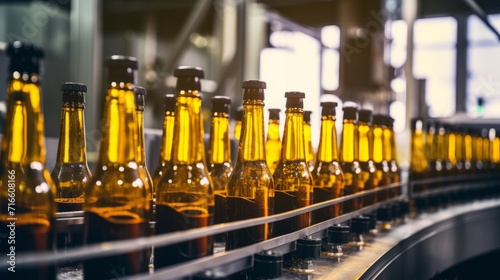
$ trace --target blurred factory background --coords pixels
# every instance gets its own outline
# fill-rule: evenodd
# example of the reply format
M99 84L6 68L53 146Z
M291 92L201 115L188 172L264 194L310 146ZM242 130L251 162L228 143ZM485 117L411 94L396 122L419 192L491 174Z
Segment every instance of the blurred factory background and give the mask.
M43 102L48 145L58 140L61 98L60 83L67 81L83 82L89 86L86 111L87 141L90 161L97 148L103 99L103 58L113 54L133 55L140 60L139 83L148 90L145 124L150 135L159 135L161 131L164 95L174 90L173 69L179 65L201 66L206 72L203 82L205 121L210 111L210 98L215 95L231 96L233 113L241 103L241 81L249 79L259 79L267 82L266 108L284 108L284 91L297 90L306 92L305 109L312 110L313 144L318 144L320 119L319 105L321 100L333 100L341 103L354 102L377 113L388 113L395 118L403 167L409 148L407 136L409 118L414 117L455 119L460 122L500 125L500 1L496 0L105 0L55 0L39 1L0 0L0 81L6 81L7 62L3 51L6 43L16 40L34 42L46 50L43 80ZM0 86L0 100L5 100L6 86ZM337 109L340 122L343 111Z

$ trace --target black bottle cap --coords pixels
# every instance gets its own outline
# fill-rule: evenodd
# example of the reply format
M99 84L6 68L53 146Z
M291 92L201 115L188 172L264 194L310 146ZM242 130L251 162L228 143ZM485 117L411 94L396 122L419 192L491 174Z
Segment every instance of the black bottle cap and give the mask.
M254 261L253 272L254 276L258 279L263 279L276 278L282 276L283 262L283 257L274 253L268 251L254 255Z
M393 129L394 125L394 119L388 115L385 115L385 121L386 125L389 129Z
M385 126L386 124L385 118L384 115L380 114L374 114L372 120L373 124L379 126Z
M312 111L306 110L308 111L304 111L304 122L309 122L311 121L311 117Z
M331 115L335 116L336 114L336 106L339 105L335 102L325 101L327 102L321 102L320 104L322 107L322 116L327 116Z
M367 109L362 109L358 111L359 118L359 122L368 123L368 124L371 123L372 119L372 111Z
M349 226L336 225L329 228L328 229L328 241L329 243L338 244L345 244L349 242L349 234L350 230Z
M303 100L305 97L305 92L291 91L285 93L286 103L286 108L303 108Z
M6 50L6 54L10 57L8 72L18 72L32 74L40 74L40 66L41 60L44 56L44 52L42 48L33 44L20 42L21 41L14 41L16 42L9 43Z
M357 234L361 234L369 232L370 228L369 226L370 224L370 219L367 217L363 216L359 216L351 219L351 230L352 232Z
M435 132L435 131L437 127L438 123L437 121L432 119L428 119L427 122L426 126L427 130L427 132Z
M242 121L243 113L243 107L241 106L239 106L236 111L235 114L235 120L238 121Z
M212 106L212 112L216 112L229 113L229 109L231 101L231 100L229 97L225 96L215 96L211 98Z
M280 118L280 112L281 110L277 108L270 108L269 110L268 108L269 114L269 119L272 120L279 120Z
M174 94L166 94L164 98L164 107L165 111L167 111L171 112L175 111L176 105L176 98Z
M204 72L201 67L182 66L178 66L174 71L174 76L177 77L176 90L181 92L182 90L187 91L192 90L201 91L201 80L204 76ZM199 93L201 96L201 92Z
M144 87L140 86L135 86L134 88L135 98L135 102L136 110L144 111L145 103L145 102L147 91Z
M264 100L265 98L264 94L264 90L266 87L266 83L262 81L254 80L247 80L242 83L242 86L244 90L243 95L243 99L246 100Z
M81 83L70 82L66 82L61 85L62 96L62 100L63 106L73 107L84 108L85 102L85 94L87 91L87 87L85 84Z
M343 110L344 114L343 119L346 120L357 120L357 116L358 110L356 107L344 107Z
M321 249L321 239L313 239L303 238L297 240L297 249L296 247L297 254L300 259L316 259L320 257Z
M377 209L377 219L380 221L386 222L390 222L393 218L393 211L392 207L388 206L384 207L381 207Z
M118 55L114 55L109 57L105 60L105 65L108 69L108 82L119 82L130 83L134 84L136 79L135 74L138 67L138 62L135 57Z

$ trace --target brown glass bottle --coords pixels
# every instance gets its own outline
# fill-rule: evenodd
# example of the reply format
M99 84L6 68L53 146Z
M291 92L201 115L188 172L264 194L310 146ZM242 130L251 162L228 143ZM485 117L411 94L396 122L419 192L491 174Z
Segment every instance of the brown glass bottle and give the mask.
M373 158L372 130L371 126L372 120L372 111L367 109L362 109L358 111L357 137L358 141L359 161L362 176L364 183L364 190L370 190L377 189L379 183L376 171L376 167ZM363 205L371 205L377 202L377 193L369 194L363 197Z
M212 179L214 186L215 207L214 216L214 224L225 223L227 219L227 189L230 176L232 172L231 151L229 135L229 109L231 101L229 97L223 96L215 96L211 99L212 105L212 110L210 136L210 145L208 153L209 157L209 173ZM220 234L215 236L215 243L225 247L226 238L226 234Z
M474 147L473 142L473 135L471 130L470 129L464 128L463 141L463 147L462 154L464 162L464 173L467 174L474 174L475 170L474 165L475 167L475 162L473 162L473 153Z
M424 184L416 184L420 180L424 180L427 176L428 166L428 162L426 152L426 144L424 139L423 120L414 117L411 121L411 131L410 154L410 160L409 179L410 185L413 189L409 191L411 197L414 193L416 194L424 192L428 190L428 185ZM427 205L427 200L423 198L416 199L412 199L411 203L419 210L423 210ZM413 186L411 185L415 183Z
M380 187L385 186L391 184L390 169L389 164L385 157L384 134L384 130L386 125L385 116L381 114L373 114L372 137L372 146L373 144L372 152L374 162L376 167L376 172L378 181ZM386 192L382 192L378 194L377 200L385 200L390 197L390 193Z
M182 67L175 68L174 74L177 78L176 91L176 116L174 128L174 136L172 148L172 167L161 177L157 187L156 210L156 235L213 225L214 204L213 185L205 160L205 150L203 136L203 129L201 80L205 74L200 67ZM213 254L213 239L210 235L201 238L155 249L155 267L161 267Z
M481 131L482 143L482 153L483 169L485 173L489 172L491 168L490 150L491 142L490 144L489 129L484 127Z
M400 170L399 166L397 162L396 149L395 139L394 124L394 119L388 115L384 115L385 126L383 132L384 158L388 164L389 168L388 172L390 181L392 183L396 183L400 182L401 178ZM401 188L391 188L388 193L388 197L395 197L401 194Z
M281 149L282 143L280 137L280 128L279 121L280 123L279 115L281 110L276 108L269 108L269 119L268 123L266 143L265 142L266 150L266 160L269 167L271 173L274 174L275 171L280 159L281 155Z
M492 141L491 146L491 156L492 168L492 172L499 169L500 167L500 136L495 130Z
M154 171L152 176L153 184L153 198L156 199L156 189L159 182L161 176L169 170L171 166L171 157L173 137L174 132L175 114L175 109L176 99L174 94L166 94L164 100L164 114L162 134L161 142L160 147L160 155L158 163Z
M44 121L41 103L40 84L40 63L43 57L43 51L35 45L22 43L17 41L8 45L6 52L10 59L8 69L9 73L6 99L7 107L7 113L2 142L2 152L0 158L0 237L0 252L11 260L13 253L16 258L29 251L36 252L53 251L53 240L54 214L56 210L54 199L56 189L45 166L45 156ZM19 279L56 279L56 273L53 265L44 265L27 268L22 265L8 266L0 274L4 278L8 279L14 275ZM15 235L14 243L8 236L12 236L13 231ZM15 269L15 275L7 269Z
M135 100L136 120L137 138L136 161L138 165L138 169L145 188L148 194L148 199L150 202L150 221L152 218L152 212L154 203L153 198L153 182L149 171L146 164L145 142L144 127L144 119L143 115L145 107L145 103L147 91L144 87L138 86L134 86Z
M444 138L445 147L446 151L445 152L446 154L445 158L444 165L445 174L448 176L454 175L458 173L457 166L456 152L457 146L457 140L455 132L449 124L444 124L445 132Z
M337 132L335 122L335 109L338 103L332 102L322 102L320 139L318 147L317 159L312 173L314 185L313 203L317 203L341 197L344 193L344 175L340 165L337 142ZM314 223L320 222L339 216L342 212L341 204L337 204L332 206L318 210L313 213L313 219Z
M243 109L241 106L237 108L235 115L235 123L233 135L234 139L239 141L240 139L242 127Z
M365 183L361 174L361 170L359 162L359 147L356 130L358 109L354 107L344 107L343 126L340 147L340 157L341 167L344 173L345 182L344 195L351 195L363 191ZM359 197L348 201L343 204L344 212L349 212L360 209L363 205L363 198Z
M459 174L463 174L465 173L464 160L463 154L464 146L464 135L462 127L460 124L451 124L450 128L455 137L455 151L456 169L456 173Z
M236 221L259 217L268 216L274 214L274 184L273 179L266 162L264 124L264 90L266 86L265 82L255 80L243 81L243 113L241 135L238 151L238 156L228 186L228 221ZM245 246L268 239L272 236L272 224L265 224L258 226L229 232L226 245L226 249L232 249Z
M302 92L285 92L286 104L286 115L280 160L276 169L273 175L273 179L275 184L275 213L282 213L311 205L313 201L313 184L312 177L309 170L309 166L306 161L304 136L303 105L303 100L306 95ZM308 227L311 223L311 213L305 213L294 217L276 222L273 228L275 237Z
M55 167L52 171L51 176L56 187L56 197L55 199L58 212L75 211L81 211L85 200L84 191L87 184L90 180L91 176L87 163L84 114L85 100L85 95L87 88L84 84L78 83L67 82L62 84L61 89L63 93L62 100L62 105L61 122L57 155ZM82 245L83 241L83 231L79 232L75 231L58 232L57 237L57 246L59 250L65 251L69 248ZM77 264L70 261L63 264L59 262L59 267L70 267Z
M308 164L310 172L312 172L315 166L315 157L314 148L312 144L312 140L311 117L312 111L304 111L304 133L305 145L306 161Z
M52 171L51 176L56 186L57 191L55 200L59 212L82 210L84 199L84 190L91 176L87 163L86 150L85 125L84 119L85 93L87 88L84 84L68 82L62 84L61 89L63 91L62 102L61 124L58 149L55 167Z
M134 89L135 75L138 64L136 58L116 55L107 58L105 62L108 72L106 85L107 89L105 99L101 141L100 145L98 162L92 177L87 186L84 208L85 214L84 230L86 243L91 244L109 241L123 240L147 236L150 208L149 193L142 179L136 159L138 146ZM84 262L84 279L107 279L130 275L146 271L148 267L145 249L107 257L89 259Z
M442 155L443 151L439 150L438 146L439 142L438 134L439 134L437 121L430 119L427 122L427 128L425 138L425 143L426 155L428 162L428 167L427 176L430 178L434 178L441 177L443 174ZM431 188L435 187L433 184Z

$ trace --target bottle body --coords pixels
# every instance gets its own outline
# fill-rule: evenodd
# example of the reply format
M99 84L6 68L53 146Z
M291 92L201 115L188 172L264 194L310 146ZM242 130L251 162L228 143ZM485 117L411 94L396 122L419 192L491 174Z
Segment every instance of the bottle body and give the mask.
M274 184L272 176L266 162L264 132L264 114L263 110L264 104L264 95L265 83L258 81L246 81L242 83L244 88L243 97L244 100L243 109L242 127L237 159L228 186L227 208L228 218L229 222L272 215L274 212ZM241 247L272 238L272 224L261 225L229 232L226 245L226 249L232 249Z
M280 109L269 109L269 118L267 136L265 145L266 149L266 160L269 167L271 173L274 174L280 160L282 143L280 138L279 115Z
M364 182L364 190L373 190L378 188L378 178L376 172L376 167L373 158L372 130L371 125L372 120L371 110L363 109L359 111L359 116L358 125L356 126L356 130L358 142L358 155L362 178ZM371 205L377 202L378 198L377 194L375 193L363 196L363 205Z

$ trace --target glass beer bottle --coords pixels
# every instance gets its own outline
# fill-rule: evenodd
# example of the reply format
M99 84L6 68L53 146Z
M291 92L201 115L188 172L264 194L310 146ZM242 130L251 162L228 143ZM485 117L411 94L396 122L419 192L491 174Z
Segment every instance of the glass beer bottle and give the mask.
M376 172L376 167L373 159L372 130L371 126L372 120L372 111L367 109L361 109L358 113L358 120L357 131L359 158L359 162L364 183L364 190L378 189L378 178ZM370 205L377 202L377 193L372 193L363 197L363 205Z
M400 169L397 161L396 154L395 136L394 127L394 119L388 115L383 115L385 122L385 126L383 130L384 159L388 164L388 171L390 183L397 183L401 180ZM389 197L393 197L398 196L401 192L399 188L393 188L388 192Z
M344 195L351 195L364 190L364 183L359 162L359 150L358 138L356 132L356 123L358 110L354 107L344 107L343 126L340 147L340 155L341 167L344 173L345 182L344 191ZM360 209L363 204L363 198L361 197L344 202L343 207L345 212L349 212Z
M273 179L275 184L275 213L281 213L311 205L313 197L313 186L312 177L309 171L309 166L306 162L303 122L303 100L306 95L302 92L285 92L286 104L286 115L280 160L276 169L273 175ZM311 213L305 213L294 217L276 222L273 228L275 236L283 235L295 231L308 227L311 223Z
M383 115L379 114L374 114L373 117L372 131L373 159L375 164L376 170L377 178L379 182L379 186L386 186L391 184L390 172L389 163L385 160L384 141L384 136L385 120ZM388 198L388 196L385 192L380 194L378 198L380 200L384 200Z
M214 214L214 224L227 222L227 206L226 202L228 182L232 171L231 155L231 151L229 133L229 109L231 101L229 97L223 96L215 96L211 99L212 105L212 111L210 135L210 145L208 153L209 157L209 173L212 178L214 186L215 209ZM217 250L220 247L225 248L226 234L219 234L215 236L215 246Z
M205 160L205 155L202 108L201 80L204 75L203 69L196 67L180 66L175 69L174 74L177 78L176 91L176 107L173 144L172 149L172 167L161 177L157 187L156 210L156 235L213 225L214 204L213 185ZM162 267L213 254L213 236L207 236L155 249L155 267Z
M304 111L304 134L305 144L306 162L308 163L309 169L311 173L315 166L315 158L314 149L312 143L312 137L311 132L312 134L311 125L311 117L312 111Z
M313 200L314 203L322 202L343 196L344 186L344 175L339 162L339 158L337 140L337 132L335 122L335 114L336 102L321 102L322 109L321 116L321 126L317 157L312 173L314 185ZM335 204L335 205L315 211L313 213L313 222L318 223L333 218L342 214L341 204Z
M237 108L235 115L235 123L233 135L234 139L238 141L240 140L241 133L242 127L243 109L241 106Z
M266 150L266 160L270 170L273 175L279 162L281 154L281 145L282 145L280 137L280 127L279 122L280 120L279 115L281 110L276 108L269 108L269 119L268 123L266 143L265 142Z
M410 163L409 174L409 178L410 184L408 185L414 189L409 190L410 198L413 194L417 194L428 190L428 185L424 184L411 184L427 178L428 164L426 149L426 143L424 139L423 120L414 117L411 121ZM423 197L414 199L411 201L418 210L422 210L426 208L427 204L427 200Z
M56 190L49 173L45 166L45 151L44 121L41 103L40 72L43 50L34 45L27 44L17 41L7 46L6 54L10 58L8 84L6 100L7 104L7 113L2 142L2 151L0 163L0 227L0 252L11 260L13 253L17 257L29 251L34 252L53 251L54 217L56 209L54 198ZM43 265L27 268L22 265L11 265L1 272L2 279L13 275L9 268L14 268L17 279L56 279L56 273L53 265ZM15 244L7 241L7 236L12 236L13 230L15 234Z
M229 222L243 220L252 218L268 216L274 214L274 184L272 175L266 162L264 124L264 90L266 86L265 82L254 80L243 81L243 113L240 143L239 141L238 156L228 186L227 209ZM226 249L232 249L245 246L268 239L272 236L272 224L265 224L249 228L228 232L228 239L226 245Z
M102 134L97 165L91 179L87 185L84 207L85 216L84 233L84 239L87 244L130 239L147 236L150 208L149 193L141 176L136 158L138 143L137 134L134 86L136 71L138 64L137 60L132 57L114 55L106 59L105 64L108 74L106 84L107 88L104 107L104 117L102 127ZM84 261L84 279L107 279L130 275L146 271L148 266L145 249L107 257L89 259Z
M170 169L171 165L171 156L173 136L174 132L175 114L175 108L176 100L174 94L166 94L164 100L164 117L163 122L162 135L160 147L160 155L158 163L154 171L152 176L153 186L153 196L156 200L156 192L157 186L161 176L166 173L166 171Z

